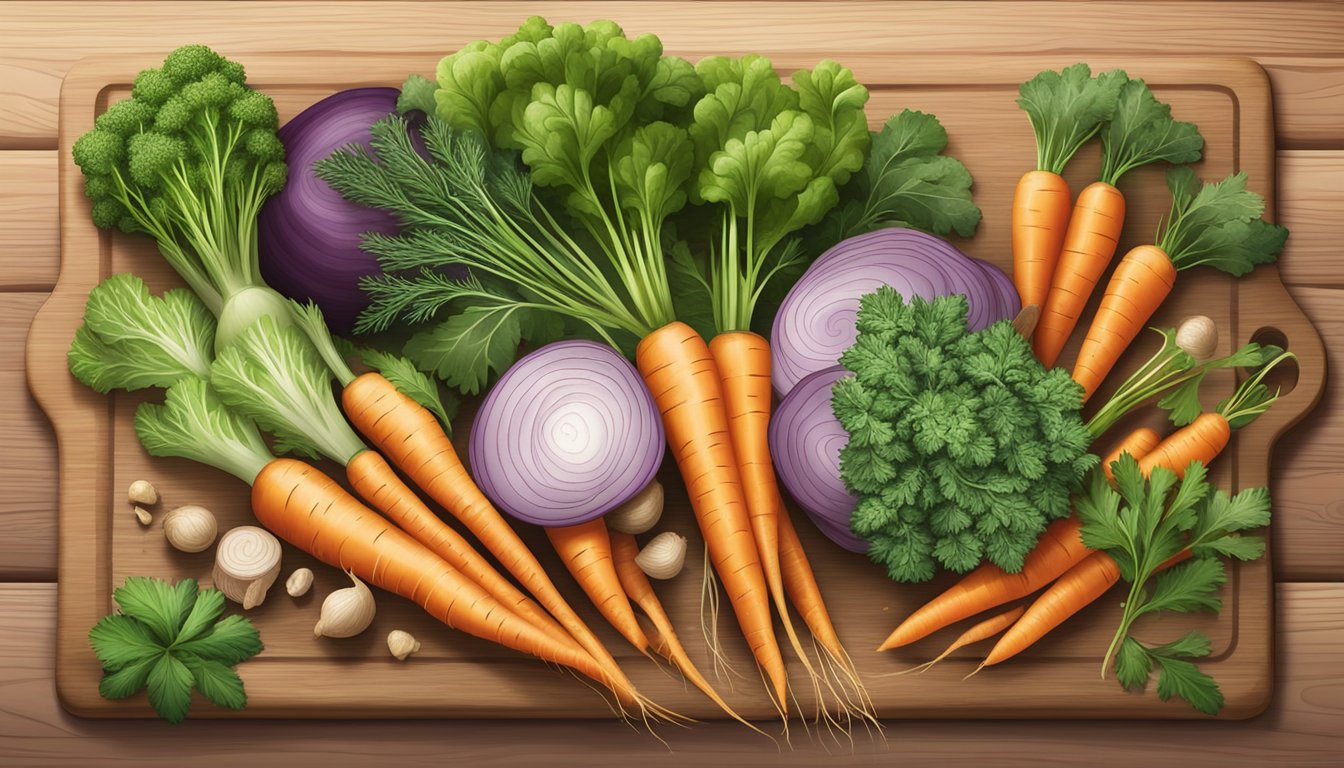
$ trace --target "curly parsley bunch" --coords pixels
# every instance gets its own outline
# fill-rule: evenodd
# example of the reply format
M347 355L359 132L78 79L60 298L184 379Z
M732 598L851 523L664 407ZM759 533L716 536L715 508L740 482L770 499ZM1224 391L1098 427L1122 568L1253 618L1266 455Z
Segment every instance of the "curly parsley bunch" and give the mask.
M1070 493L1097 458L1087 452L1092 439L1081 418L1082 390L1063 369L1046 369L1034 358L1029 344L1005 321L976 332L967 331L968 302L962 295L906 301L886 285L862 298L857 318L858 337L839 362L856 375L838 381L833 390L833 412L851 436L840 457L842 480L860 498L850 521L853 531L870 542L869 557L886 566L893 581L912 582L930 580L937 564L957 572L967 572L986 560L1016 573L1049 521L1070 513Z

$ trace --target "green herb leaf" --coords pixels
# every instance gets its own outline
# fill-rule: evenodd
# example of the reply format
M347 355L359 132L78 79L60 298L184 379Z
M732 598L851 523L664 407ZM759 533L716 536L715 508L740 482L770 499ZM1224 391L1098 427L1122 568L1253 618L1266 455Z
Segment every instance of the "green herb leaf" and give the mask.
M1171 116L1171 107L1155 98L1143 80L1129 79L1120 87L1115 112L1101 132L1102 150L1102 171L1099 179L1114 186L1124 174L1137 167L1160 161L1176 164L1194 163L1200 159L1204 141L1194 124L1175 121Z
M397 111L404 115L417 110L427 115L434 115L437 107L436 93L439 89L436 83L418 74L410 74L403 84L396 103Z
M1210 716L1217 715L1224 704L1224 698L1217 684L1211 677L1200 671L1196 665L1188 661L1159 656L1155 656L1159 671L1157 690L1159 697L1164 701L1174 696L1184 700L1197 710Z
M246 698L242 681L237 672L227 665L215 660L201 658L189 653L182 653L182 660L191 673L196 687L215 705L241 711L246 705Z
M1120 91L1127 78L1123 72L1116 70L1094 76L1086 63L1077 63L1058 72L1044 71L1020 87L1018 105L1027 113L1036 136L1038 169L1061 174L1067 163L1084 143L1097 134L1103 123L1111 119L1115 111Z
M1248 189L1246 172L1235 173L1216 183L1206 183L1201 186L1193 171L1185 167L1176 167L1168 171L1168 184L1173 196L1172 208L1157 242L1179 271L1201 265L1212 266L1235 276L1244 275L1260 264L1272 263L1284 246L1288 234L1286 229L1263 221L1264 199Z
M147 682L148 698L152 707L168 722L176 724L184 719L190 706L191 694L194 683L193 675L183 662L171 654L166 653L161 656L148 673Z
M515 360L521 333L516 308L508 306L473 306L412 337L403 350L418 367L434 371L450 386L457 387L467 394L475 394L481 391L492 374L502 374Z
M1122 644L1116 656L1115 665L1116 680L1126 689L1140 689L1147 683L1151 673L1152 663L1148 650L1140 643L1132 638L1127 637Z
M1171 422L1178 427L1187 425L1194 421L1204 410L1199 398L1199 388L1205 377L1205 373L1201 372L1173 389L1157 403L1158 407L1167 411Z
M457 398L450 395L445 400L436 382L418 368L407 358L371 348L364 348L359 351L360 356L365 364L378 371L401 392L436 415L447 434L451 434L451 423L459 404Z
M182 643L196 638L211 628L223 613L225 602L225 598L222 592L217 589L210 588L200 591L195 602L183 623L174 641L176 643Z
M121 586L113 590L114 599L126 615L141 622L151 631L158 642L165 646L174 642L197 598L197 585L194 579L183 579L172 585L158 579L143 577L129 577Z
M273 459L254 423L226 408L204 379L188 377L168 388L164 405L145 402L137 408L135 420L136 433L142 445L150 455L188 458L229 472L251 484L263 467Z
M212 659L231 666L254 656L263 649L258 632L249 620L239 615L230 615L218 622L211 631L192 640L180 643L175 649L202 658Z
M1211 651L1211 644L1209 638L1199 631L1192 631L1178 640L1151 648L1150 653L1156 656L1189 659L1207 657Z
M162 652L165 644L156 637L147 624L125 615L113 614L102 618L90 631L89 640L99 661L106 670L117 671L155 657Z
M130 664L114 672L106 672L99 683L99 694L105 698L115 700L125 699L144 689L151 671L161 659L162 649L156 654Z
M1160 573L1155 577L1152 591L1143 609L1144 613L1160 611L1193 612L1202 610L1219 611L1221 606L1217 593L1226 582L1226 572L1222 561L1215 558L1195 558Z

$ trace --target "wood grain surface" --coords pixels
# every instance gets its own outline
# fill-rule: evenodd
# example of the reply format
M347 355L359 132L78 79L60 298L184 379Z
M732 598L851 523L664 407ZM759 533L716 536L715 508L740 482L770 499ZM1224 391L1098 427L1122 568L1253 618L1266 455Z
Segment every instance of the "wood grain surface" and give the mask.
M0 367L0 460L0 581L0 651L0 762L9 765L75 765L99 758L134 764L179 764L185 752L201 765L285 764L441 763L447 755L475 765L568 764L623 763L660 754L616 727L533 723L525 733L494 723L189 723L175 730L153 722L95 722L72 717L59 710L53 685L54 585L13 585L13 580L55 580L55 442L17 374L27 324L57 274L56 127L59 83L72 62L92 53L168 49L184 42L205 41L237 57L248 51L350 49L445 52L450 28L470 14L458 4L418 3L177 3L171 15L153 3L6 3L0 3L0 232L0 355L14 365ZM754 3L752 21L734 25L719 17L705 22L693 40L726 39L760 26L773 35L807 37L820 27L846 36L855 50L1011 52L1015 55L1093 54L1250 55L1264 66L1273 85L1281 219L1293 226L1289 246L1280 262L1286 284L1322 331L1335 372L1344 358L1344 250L1338 248L1344 189L1339 159L1344 150L1343 8L1336 2L1256 2L1010 3L810 3L806 14ZM1281 584L1278 589L1278 688L1269 713L1234 727L1206 724L923 723L899 728L895 754L906 763L1059 765L1100 764L1190 765L1215 759L1233 764L1337 764L1344 745L1338 726L1344 665L1339 654L1344 599L1337 584ZM1281 581L1344 580L1344 487L1337 475L1344 458L1344 423L1338 381L1333 381L1313 417L1282 441L1273 466L1275 575ZM732 728L698 726L676 753L707 765L747 762L762 751ZM541 9L553 18L636 17L651 30L662 32L657 3L566 4ZM682 3L673 15L694 16L704 4ZM764 761L816 764L818 754L805 752L800 760ZM513 4L520 14L541 5Z

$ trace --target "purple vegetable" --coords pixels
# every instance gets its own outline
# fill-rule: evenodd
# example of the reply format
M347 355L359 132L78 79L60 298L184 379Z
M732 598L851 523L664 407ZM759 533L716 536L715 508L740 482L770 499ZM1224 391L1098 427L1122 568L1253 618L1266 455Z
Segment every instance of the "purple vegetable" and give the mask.
M1011 282L994 266L969 257L944 240L917 230L887 227L842 241L820 256L791 289L777 312L772 331L772 381L778 395L785 395L806 375L834 365L856 337L855 321L860 297L886 283L908 298L916 294L928 300L942 295L966 294L969 306L968 329L979 330L998 320L1012 318L1019 309L1015 289L1004 294L1002 285L1012 289Z
M360 88L339 92L312 105L280 128L279 136L286 149L289 179L283 190L267 202L259 216L259 255L263 279L277 291L292 298L317 301L334 332L349 333L359 312L369 304L369 299L359 288L359 278L380 272L376 258L360 249L361 234L368 232L395 234L399 227L391 214L349 202L315 175L311 166L341 148L357 142L369 146L371 125L395 111L398 90L391 88Z
M659 413L635 367L608 346L581 339L548 344L519 360L497 382L477 412L470 437L469 457L474 479L490 499L516 519L547 527L571 526L598 518L633 497L653 479L663 459L665 440Z
M840 474L840 451L848 443L849 434L834 416L831 405L831 392L835 381L850 375L844 367L837 365L813 373L803 378L782 401L771 419L769 429L769 446L777 475L788 492L826 536L844 549L861 553L867 551L869 544L850 530L850 517L858 500L845 487Z

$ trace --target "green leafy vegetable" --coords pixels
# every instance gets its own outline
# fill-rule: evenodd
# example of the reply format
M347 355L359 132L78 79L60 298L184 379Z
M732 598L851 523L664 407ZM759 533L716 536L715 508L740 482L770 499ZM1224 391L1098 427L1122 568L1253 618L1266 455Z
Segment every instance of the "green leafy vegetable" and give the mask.
M833 395L834 413L851 437L840 458L842 480L859 499L851 521L854 532L872 543L868 553L899 582L931 579L938 564L962 573L987 560L1016 573L1049 521L1070 513L1069 490L1097 459L1086 451L1092 438L1080 419L1081 392L1063 369L1046 369L1036 361L1027 342L1005 321L976 332L966 331L967 305L964 295L905 301L895 290L885 286L861 298L856 342L841 356L841 363L856 375L836 382Z
M1142 79L1129 79L1120 88L1114 113L1101 132L1102 150L1102 166L1100 180L1114 186L1125 173L1143 165L1163 161L1173 164L1194 163L1200 159L1204 142L1195 124L1175 121L1171 116L1171 107L1155 98Z
M222 469L251 484L261 470L273 457L253 422L227 409L205 379L189 376L168 387L164 404L142 403L137 409L135 419L136 433L142 445L151 456L187 458Z
M1173 200L1171 210L1163 223L1156 243L1168 256L1178 271L1206 264L1238 277L1249 272L1257 265L1272 263L1284 246L1288 233L1287 228L1269 223L1260 218L1264 209L1264 198L1246 188L1247 176L1245 172L1235 173L1218 182L1201 184L1195 172L1185 167L1176 167L1167 172L1167 181Z
M262 651L263 645L250 621L238 615L219 620L224 608L224 594L214 589L199 591L195 579L183 579L174 584L148 577L130 577L112 593L121 611L102 618L89 632L90 643L105 672L99 690L106 699L124 699L147 687L149 703L166 721L180 723L189 710L192 687L198 688L214 705L240 710L247 704L243 683L232 667Z
M1248 488L1231 497L1209 484L1204 464L1194 460L1185 469L1183 479L1164 467L1156 467L1145 481L1135 458L1125 453L1112 466L1116 486L1112 487L1100 470L1093 472L1085 490L1077 499L1077 511L1083 523L1082 538L1087 547L1106 550L1116 561L1123 578L1130 583L1119 626L1102 663L1102 676L1114 658L1117 678L1125 688L1143 688L1155 667L1158 672L1157 694L1163 699L1180 697L1205 714L1217 714L1224 702L1216 683L1190 660L1209 655L1209 640L1194 631L1171 643L1149 647L1133 636L1136 620L1158 611L1187 612L1220 610L1219 592L1227 579L1221 556L1253 561L1264 554L1264 539L1242 533L1270 523L1270 498L1266 488ZM1163 570L1172 558L1189 553L1190 560Z
M971 199L972 176L959 160L942 154L948 144L947 133L935 116L917 111L905 110L888 119L881 131L872 133L871 149L862 168L841 191L842 201L808 237L810 252L817 253L842 240L877 229L890 226L910 227L941 235L955 232L963 237L973 235L982 215Z
M161 68L146 69L136 77L131 98L114 103L73 146L73 158L86 176L85 193L92 202L91 215L96 227L148 234L154 238L162 255L221 322L215 345L226 346L235 334L263 313L284 321L283 299L263 284L258 266L256 217L264 201L283 187L287 173L275 106L269 97L246 86L244 68L201 45L186 45L168 54Z
M1114 70L1093 76L1086 63L1079 63L1065 68L1060 72L1045 70L1020 87L1017 103L1028 115L1036 137L1038 169L1059 174L1081 146L1097 134L1115 112L1121 89L1128 78L1121 70Z
M108 278L91 291L85 308L84 323L77 331L68 355L69 369L79 381L103 394L115 389L136 390L149 387L167 387L184 376L207 376L212 358L215 322L207 308L189 291L178 289L166 291L161 298L152 297L146 284L133 274L122 273Z

